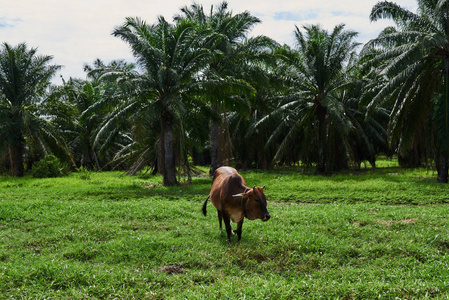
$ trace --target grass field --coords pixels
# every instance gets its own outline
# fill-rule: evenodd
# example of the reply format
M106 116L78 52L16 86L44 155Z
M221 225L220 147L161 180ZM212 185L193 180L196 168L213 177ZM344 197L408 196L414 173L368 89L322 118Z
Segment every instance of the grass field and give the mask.
M340 299L402 299L449 298L449 209L447 205L449 186L437 184L432 173L422 169L405 170L386 164L375 170L354 171L328 177L303 175L300 170L252 171L242 172L249 186L265 184L272 218L267 222L245 220L241 243L227 244L225 231L220 232L215 210L209 202L207 218L202 215L201 206L210 189L211 179L203 176L194 178L192 185L168 188L160 186L161 178L152 176L130 177L118 172L90 173L87 180L83 174L72 174L67 178L44 179L0 177L0 298L11 299Z

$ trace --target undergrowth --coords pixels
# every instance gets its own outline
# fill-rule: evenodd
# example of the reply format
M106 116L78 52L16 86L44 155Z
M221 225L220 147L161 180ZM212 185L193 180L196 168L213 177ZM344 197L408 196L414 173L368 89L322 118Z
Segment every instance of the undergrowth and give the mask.
M5 298L46 299L240 299L319 299L402 299L449 298L449 242L446 199L449 187L434 183L433 175L422 169L408 170L392 168L368 169L327 177L302 174L294 169L271 171L242 171L248 185L266 185L271 219L267 222L245 220L243 227L242 242L228 245L224 231L220 232L214 208L209 203L207 217L203 216L200 208L210 189L211 179L204 176L195 177L190 186L162 187L160 176L126 176L118 172L89 173L89 181L82 178L83 174L75 173L67 177L46 179L0 177L0 295Z

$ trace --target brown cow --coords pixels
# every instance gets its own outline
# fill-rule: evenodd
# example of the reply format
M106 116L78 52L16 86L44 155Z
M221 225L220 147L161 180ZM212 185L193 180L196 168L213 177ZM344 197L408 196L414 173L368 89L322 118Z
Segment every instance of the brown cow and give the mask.
M271 217L267 209L267 202L266 197L263 191L264 187L260 187L248 188L242 176L238 174L237 170L231 167L220 167L215 172L210 193L203 205L202 211L205 216L207 201L210 197L212 203L217 210L220 228L222 228L222 219L224 220L229 244L231 235L231 226L230 221L238 223L237 230L232 231L238 235L238 242L241 238L243 221L245 217L250 220L259 219L263 221L268 221Z

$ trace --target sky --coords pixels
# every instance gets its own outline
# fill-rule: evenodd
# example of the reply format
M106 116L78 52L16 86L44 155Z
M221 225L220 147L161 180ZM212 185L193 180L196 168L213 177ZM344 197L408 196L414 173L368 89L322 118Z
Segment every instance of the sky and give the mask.
M37 48L40 55L53 55L52 63L63 66L53 81L56 85L61 82L61 75L65 80L71 77L86 78L83 68L84 64L90 64L98 58L106 62L116 59L123 59L132 62L133 58L127 44L118 38L111 36L113 29L123 24L126 17L139 17L150 24L155 23L160 14L171 22L173 16L179 13L180 7L192 4L193 0L32 0L0 0L0 44L5 42L11 45L26 42L29 47ZM330 31L338 24L346 24L346 29L360 32L357 41L363 44L376 37L381 30L391 24L387 21L369 22L369 15L372 8L379 0L228 0L228 7L235 15L246 10L263 21L254 27L250 33L251 36L266 35L281 44L295 45L293 32L296 26L318 24ZM412 11L416 11L416 0L395 0L397 4ZM208 12L211 6L219 4L222 0L197 0L204 8Z

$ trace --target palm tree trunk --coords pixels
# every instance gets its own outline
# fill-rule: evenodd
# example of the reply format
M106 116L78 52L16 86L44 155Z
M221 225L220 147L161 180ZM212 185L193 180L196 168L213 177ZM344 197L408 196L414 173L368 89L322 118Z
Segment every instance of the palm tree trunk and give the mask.
M319 104L317 104L315 111L316 114L318 119L318 147L319 147L318 151L318 155L317 172L320 174L325 174L326 172L326 136L326 126L325 122L326 114L326 108L323 107Z
M230 135L229 129L229 125L227 121L227 115L226 110L222 110L223 119L222 123L219 129L219 139L218 137L219 143L219 151L218 155L219 159L219 166L228 165L232 165L233 161L232 146L232 141Z
M438 175L437 181L440 183L448 183L449 172L448 163L449 163L448 158L449 148L447 139L449 136L449 75L449 58L444 59L445 67L445 72L444 81L445 87L444 100L443 98L444 104L445 121L444 132L442 135L440 132L439 142L441 150L441 155L438 161L437 169Z
M217 168L220 167L220 159L219 155L220 151L219 134L219 124L212 121L211 120L210 127L210 131L211 149L210 153L211 157L211 164L209 174L212 176ZM213 106L213 110L219 115L221 115L221 111L217 103Z
M213 175L215 171L219 166L219 125L211 120L210 129L211 149L211 154L210 152L211 158L211 164L209 174Z
M437 166L437 170L438 176L437 181L440 183L448 183L448 171L449 169L448 158L446 155L442 155Z
M161 175L165 174L165 160L164 141L164 132L161 130L160 134L159 132L158 148L157 163L158 167L158 171ZM161 121L161 128L163 128L162 123Z
M90 146L89 147L89 151L92 163L94 164L97 170L100 170L100 165L98 159L98 158L94 149Z
M231 165L233 157L232 152L232 142L230 136L229 130L229 126L227 122L226 114L226 110L218 108L218 105L214 105L214 110L219 114L223 116L223 121L220 125L211 121L210 137L211 141L211 160L210 175L213 175L216 169L221 166L226 165Z
M10 146L10 159L12 171L15 177L23 177L24 175L24 170L23 157L24 147L23 145L20 141L15 143Z
M174 142L173 127L170 121L163 120L162 123L162 127L163 141L161 141L163 146L163 162L164 166L163 171L163 182L164 186L170 186L178 184L176 177L175 155L174 150Z

